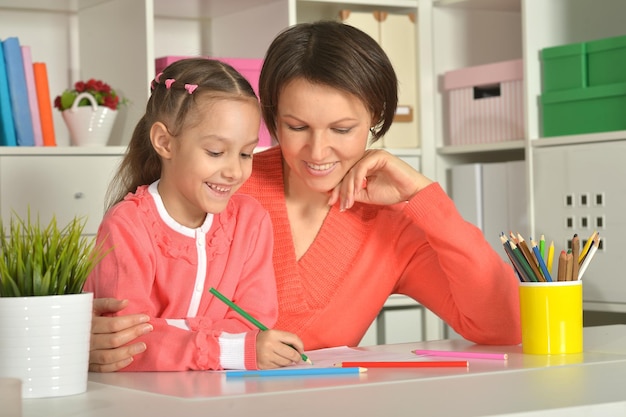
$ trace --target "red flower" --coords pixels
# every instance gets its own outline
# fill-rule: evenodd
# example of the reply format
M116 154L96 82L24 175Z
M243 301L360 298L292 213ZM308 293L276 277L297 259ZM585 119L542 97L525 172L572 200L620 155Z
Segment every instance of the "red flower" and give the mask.
M67 90L55 98L54 103L54 107L62 111L70 108L73 104L78 94L83 93L88 93L93 96L98 105L108 107L113 110L117 110L120 104L125 103L125 99L120 99L116 92L112 89L110 85L100 80L90 79L87 82L79 81L74 84L74 90ZM83 99L77 106L86 106L90 105L89 100Z

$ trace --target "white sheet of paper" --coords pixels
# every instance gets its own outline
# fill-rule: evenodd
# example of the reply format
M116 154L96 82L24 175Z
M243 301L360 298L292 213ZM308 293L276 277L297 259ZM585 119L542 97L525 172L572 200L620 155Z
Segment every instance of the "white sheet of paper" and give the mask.
M351 348L346 346L307 351L306 354L313 363L314 367L324 368L333 366L337 363L349 361L350 362L379 361L422 361L425 359L416 355L407 350L406 354L402 353L367 351L357 348ZM290 367L310 367L311 365L304 363L300 363Z

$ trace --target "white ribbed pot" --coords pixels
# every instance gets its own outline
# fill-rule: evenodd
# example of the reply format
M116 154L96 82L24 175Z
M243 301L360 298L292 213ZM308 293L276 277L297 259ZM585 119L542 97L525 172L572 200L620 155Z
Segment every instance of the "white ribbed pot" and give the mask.
M92 95L88 93L81 93L75 99L72 107L62 112L62 116L70 133L70 140L72 145L77 146L106 146L108 141L117 115L117 111L105 106L99 106ZM89 100L91 104L90 106L78 106L78 104L83 98Z
M88 293L60 295L17 297L0 297L0 376L22 379L22 398L35 398L65 396L86 392L87 385L93 294Z

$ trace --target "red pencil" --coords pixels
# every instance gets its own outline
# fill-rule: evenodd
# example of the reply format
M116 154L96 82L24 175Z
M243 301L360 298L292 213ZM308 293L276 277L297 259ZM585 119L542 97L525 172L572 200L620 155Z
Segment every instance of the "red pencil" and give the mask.
M333 366L340 367L354 367L377 368L422 368L445 367L468 367L468 361L418 361L396 362L376 361L378 362L345 362L337 363Z

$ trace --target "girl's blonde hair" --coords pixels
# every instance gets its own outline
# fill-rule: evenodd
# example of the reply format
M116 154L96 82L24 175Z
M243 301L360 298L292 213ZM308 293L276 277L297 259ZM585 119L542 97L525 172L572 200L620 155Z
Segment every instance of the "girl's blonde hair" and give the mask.
M164 123L173 137L180 134L199 98L220 99L259 100L250 84L241 74L228 64L216 60L200 58L190 58L171 63L152 83L152 93L147 103L145 113L137 124L124 157L107 192L106 201L106 210L122 200L125 195L136 190L138 186L150 184L160 178L162 164L159 156L152 146L150 139L150 131L153 124L157 122Z

